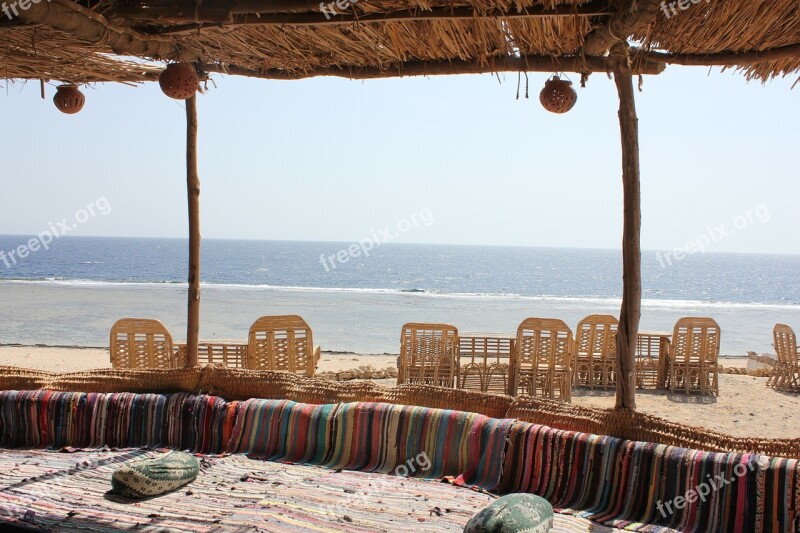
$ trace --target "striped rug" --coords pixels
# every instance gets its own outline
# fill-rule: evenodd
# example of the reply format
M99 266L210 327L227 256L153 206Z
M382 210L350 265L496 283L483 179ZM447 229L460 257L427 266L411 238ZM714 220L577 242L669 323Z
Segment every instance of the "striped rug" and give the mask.
M378 403L355 403L315 405L282 400L252 400L231 403L217 397L200 395L110 394L63 393L47 391L1 391L0 396L0 448L43 447L57 448L134 447L171 448L206 454L239 453L261 459L431 479L452 478L456 485L470 485L498 493L531 492L547 498L554 506L609 525L653 533L673 528L695 533L800 533L800 464L797 460L753 455L713 453L560 430L510 419L497 419L467 412Z
M127 449L123 450L66 453L38 450L4 451L0 456L0 521L46 531L105 532L135 530L203 533L225 531L293 533L297 532L394 533L405 531L417 533L460 532L472 514L493 500L491 495L441 482L351 471L340 471L311 466L290 465L250 459L242 455L202 457L202 473L193 483L174 492L142 501L125 500L109 494L111 473L128 459L158 456L156 450ZM553 532L610 532L614 530L575 516L557 515Z

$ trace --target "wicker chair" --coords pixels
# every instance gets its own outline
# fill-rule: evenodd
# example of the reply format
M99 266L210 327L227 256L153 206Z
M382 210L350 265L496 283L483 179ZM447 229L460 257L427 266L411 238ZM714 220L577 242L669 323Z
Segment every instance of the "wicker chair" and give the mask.
M662 366L662 354L669 354L669 334L664 336L654 333L639 331L635 351L635 367L636 387L644 389L651 389L666 388L668 380L668 374L669 370L666 366Z
M457 387L461 389L474 390L499 394L508 394L509 390L510 371L510 364L513 356L515 340L504 336L487 336L477 334L459 336L459 362L458 366Z
M676 322L669 348L670 362L669 382L672 393L677 388L683 388L686 392L697 391L703 394L719 394L718 377L718 359L720 347L720 328L716 321L710 318L698 317L683 317Z
M401 334L401 343L397 384L424 384L448 387L453 387L455 383L456 369L459 353L459 342L457 328L452 325L419 323L408 323L403 326Z
M174 348L172 336L161 322L153 319L124 318L117 321L111 328L109 348L112 367L116 369L144 369L149 368L168 369L183 368L185 364L185 357L181 359Z
M263 316L254 322L249 331L245 368L252 370L262 370L281 371L311 376L315 374L318 361L320 357L320 347L313 344L313 337L311 329L304 319L297 315L284 315L280 316Z
M796 335L790 326L783 324L776 324L773 331L774 345L776 352L777 360L767 384L779 390L796 392L800 392L800 352L797 345Z
M212 341L198 343L198 366L204 366L208 365L226 368L246 368L246 363L247 345L245 344ZM184 360L187 358L187 348L186 344L177 344L178 357Z
M520 323L517 333L515 361L513 365L516 369L514 390L515 394L523 394L561 400L571 402L572 372L572 357L574 346L572 331L561 319L551 319L529 318Z
M618 320L610 315L602 315L594 314L586 317L578 323L576 332L575 347L575 356L573 368L575 386L588 387L592 390L596 387L606 389L616 386L616 336Z

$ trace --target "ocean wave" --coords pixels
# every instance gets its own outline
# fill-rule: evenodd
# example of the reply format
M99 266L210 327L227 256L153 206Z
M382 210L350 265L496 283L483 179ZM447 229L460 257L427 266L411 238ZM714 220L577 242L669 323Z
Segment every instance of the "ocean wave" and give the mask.
M359 294L372 295L392 295L399 297L490 301L514 301L575 307L580 306L592 309L618 308L621 304L621 298L600 296L527 295L508 292L497 293L485 292L444 292L430 289L416 288L411 289L387 288L331 287L285 286L262 284L220 283L201 283L202 289L213 291L257 291L280 292ZM735 309L780 309L796 311L800 309L800 302L741 302L683 299L651 298L643 298L642 307L650 310ZM187 288L189 283L177 281L106 281L83 279L67 279L56 277L19 280L11 279L0 280L0 283L68 286L102 288Z
M34 285L38 284L51 285L74 286L87 286L108 287L110 288L124 286L159 286L170 285L179 286L181 285L188 286L187 282L171 281L147 281L143 282L137 281L120 281L96 280L75 278L53 277L45 277L41 278L17 279L0 279L0 283L17 284L30 284Z

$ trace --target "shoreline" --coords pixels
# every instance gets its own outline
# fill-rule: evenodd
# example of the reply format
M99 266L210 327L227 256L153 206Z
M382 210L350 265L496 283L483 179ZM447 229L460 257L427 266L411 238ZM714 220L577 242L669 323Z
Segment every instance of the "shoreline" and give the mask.
M6 343L0 342L0 348L44 348L76 350L101 350L108 351L108 346L63 345L39 343ZM367 353L348 350L321 350L321 353L334 356L344 356L351 355L355 356L384 357L399 357L399 352L392 353L386 352L367 352ZM755 352L749 352L748 354L740 355L725 355L721 354L719 358L731 361L740 360L744 362L749 358L749 353L757 353ZM760 357L766 357L774 359L774 356L766 353L755 354Z
M478 299L434 298L422 293L365 293L276 290L264 291L231 290L215 288L204 292L200 339L208 341L233 338L245 343L249 328L257 317L268 315L299 314L307 321L313 332L315 344L329 352L398 354L402 325L408 322L448 323L457 327L460 333L483 332L514 336L521 321L530 316L561 318L573 331L581 319L590 314L618 314L619 307L605 300L529 300L488 297ZM6 283L0 282L0 343L25 345L106 347L110 330L116 318L135 316L158 318L179 342L186 330L185 290L173 287L104 287ZM718 307L668 306L651 306L644 302L640 326L642 330L671 332L677 319L682 316L711 316L721 325L721 356L744 357L750 351L771 353L774 323L800 323L800 309Z
M4 343L0 342L0 348L8 347L11 348L46 348L80 350L103 350L108 351L108 346L95 346L73 345L55 345L40 343L24 344L26 343ZM326 354L338 356L351 355L384 356L388 357L392 356L397 357L400 353L362 353L351 351L321 350L321 354Z

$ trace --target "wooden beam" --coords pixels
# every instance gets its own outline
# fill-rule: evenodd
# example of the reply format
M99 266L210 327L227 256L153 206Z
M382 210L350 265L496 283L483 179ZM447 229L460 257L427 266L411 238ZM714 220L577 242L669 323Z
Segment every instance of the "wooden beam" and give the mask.
M507 56L486 62L466 61L409 62L390 69L371 67L348 68L322 67L309 71L292 71L280 69L249 69L231 65L201 64L201 69L207 72L212 72L267 79L288 80L296 80L320 76L329 76L353 79L372 79L398 77L492 73L501 72L542 72L551 73L559 71L564 72L611 72L611 65L609 59L604 57L592 57L580 58L572 56L562 57L538 56ZM655 75L663 72L665 64L641 60L633 71L633 75L644 74Z
M31 4L27 10L19 10L19 19L25 23L45 25L65 32L88 43L101 43L120 55L169 59L180 61L193 61L198 59L197 55L182 49L172 38L142 34L134 30L114 24L101 15L83 7L70 0L50 0Z
M616 358L617 382L616 409L635 410L635 354L641 310L641 259L640 236L641 225L640 194L640 177L638 131L638 119L636 114L631 62L623 44L612 52L611 60L620 103L619 113L622 153L622 173L624 200L624 218L622 247L623 263L623 295L616 344Z
M467 19L569 17L575 16L594 17L611 15L606 2L596 0L590 3L578 6L561 6L551 9L537 6L522 10L509 10L505 11L493 10L481 11L469 6L449 7L436 7L426 10L417 9L388 12L359 14L351 10L344 12L335 7L329 9L327 1L321 4L327 8L322 12L319 1L307 12L295 13L279 12L274 10L274 6L268 5L271 9L257 12L245 13L211 11L200 8L195 16L194 9L182 11L165 11L155 20L161 24L168 22L178 24L177 26L146 28L148 33L163 35L191 31L206 28L230 27L252 25L262 26L309 25L332 26L360 23L402 21L461 20ZM148 10L127 9L117 13L129 20L154 20L154 13Z
M198 21L220 21L230 20L231 15L240 14L299 13L318 11L321 0L232 0L195 2L194 0L189 1L161 2L144 0L127 5L114 6L113 11L115 15L131 20L137 20L168 21L176 18L193 20L196 13Z
M759 51L739 52L730 52L711 54L681 54L641 51L636 54L637 57L643 57L647 59L665 63L692 66L743 66L765 62L787 60L800 60L800 43Z
M199 208L200 184L197 160L197 134L198 126L196 100L196 94L186 101L187 137L186 157L187 169L187 186L189 233L189 251L187 329L187 367L194 367L198 365L198 350L200 307L200 213Z
M645 28L654 21L660 8L661 0L625 0L615 15L605 24L593 30L587 35L583 47L584 54L588 56L596 56L603 55L616 43L625 43L631 35L640 30Z

